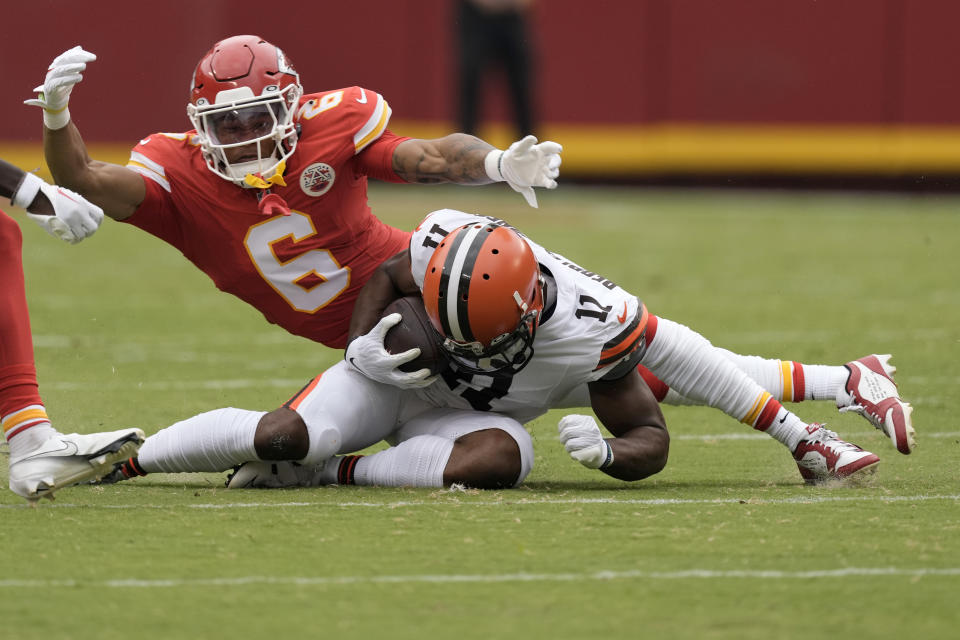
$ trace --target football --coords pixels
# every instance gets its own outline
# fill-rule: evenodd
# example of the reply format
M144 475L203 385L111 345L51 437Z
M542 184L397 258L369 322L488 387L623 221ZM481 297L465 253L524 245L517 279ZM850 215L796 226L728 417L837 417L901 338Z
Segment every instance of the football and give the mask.
M433 375L442 372L448 364L447 354L443 348L441 337L434 329L427 314L421 297L412 295L395 300L384 311L384 316L394 313L399 313L403 316L401 322L390 329L384 339L385 348L392 354L401 353L418 346L422 351L419 357L398 367L401 371L412 372L425 368L429 369Z

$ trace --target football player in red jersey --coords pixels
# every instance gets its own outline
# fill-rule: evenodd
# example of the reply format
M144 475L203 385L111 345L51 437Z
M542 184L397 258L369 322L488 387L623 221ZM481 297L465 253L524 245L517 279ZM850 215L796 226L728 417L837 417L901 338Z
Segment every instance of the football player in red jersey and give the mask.
M217 42L195 68L187 110L194 129L185 133L149 135L134 148L126 167L91 160L67 107L69 95L94 55L76 46L54 59L37 99L26 102L43 108L45 157L55 180L101 206L108 217L135 225L173 245L213 280L217 287L244 300L287 331L338 349L345 347L350 313L359 289L381 262L406 246L410 233L386 225L373 215L367 203L367 178L396 182L482 184L504 180L536 207L535 187L556 188L561 146L529 136L502 152L474 136L456 133L433 141L397 136L388 129L391 109L382 95L358 86L304 95L297 72L282 50L258 37L244 34Z
M52 426L39 392L24 284L21 231L16 222L4 212L0 211L0 321L0 423L10 449L9 468L9 488L32 503L43 497L52 498L55 491L69 485L97 478L111 471L115 462L126 459L135 453L144 439L142 429L132 429L92 434L62 434ZM74 244L95 232L103 215L102 211L76 194L50 184L0 159L0 196L9 198L12 204L28 210L28 215L52 234Z

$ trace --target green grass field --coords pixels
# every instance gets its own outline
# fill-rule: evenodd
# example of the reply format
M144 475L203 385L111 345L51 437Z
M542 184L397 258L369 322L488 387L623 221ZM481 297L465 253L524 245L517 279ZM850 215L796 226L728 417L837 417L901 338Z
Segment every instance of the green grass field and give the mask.
M721 346L745 353L836 365L872 352L894 353L901 393L914 404L919 449L905 457L859 416L838 414L830 402L792 406L805 419L823 422L883 458L875 477L856 486L806 488L785 448L716 411L700 408L664 408L673 439L668 468L646 481L628 485L570 461L555 437L558 412L529 424L537 449L536 466L524 486L510 491L462 492L351 487L269 491L225 491L222 474L151 476L115 486L70 488L32 510L8 490L0 493L0 639L335 637L374 638L955 638L960 588L960 426L952 413L960 383L960 198L889 195L667 191L565 187L541 196L541 210L529 208L504 185L483 189L381 186L372 191L372 206L386 221L410 229L427 211L447 206L503 216L545 245L637 293L654 313L690 325ZM224 406L270 410L341 355L268 326L257 313L219 291L175 251L134 228L107 222L96 236L75 248L58 243L19 215L24 230L27 282L42 392L55 425L67 433L140 426L149 433L201 411Z

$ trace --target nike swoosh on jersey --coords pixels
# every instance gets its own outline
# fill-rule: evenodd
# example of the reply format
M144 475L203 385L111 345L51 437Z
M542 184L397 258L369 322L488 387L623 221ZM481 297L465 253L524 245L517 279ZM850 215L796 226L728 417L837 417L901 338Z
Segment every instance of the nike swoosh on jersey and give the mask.
M626 322L627 316L627 304L628 303L624 302L624 308L623 313L617 316L618 321L622 324Z
M367 99L364 88L360 88L361 98L356 98L356 102L363 104L367 103Z

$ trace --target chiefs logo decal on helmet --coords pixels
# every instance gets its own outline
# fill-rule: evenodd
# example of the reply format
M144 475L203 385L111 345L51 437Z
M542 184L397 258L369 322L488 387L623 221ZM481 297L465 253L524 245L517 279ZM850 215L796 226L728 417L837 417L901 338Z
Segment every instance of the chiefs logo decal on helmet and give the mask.
M447 235L434 252L427 266L423 287L424 304L432 323L445 339L444 346L454 357L457 368L480 373L518 373L528 362L533 353L532 344L543 307L542 279L539 266L531 248L521 236L509 228L490 223L464 225Z
M297 74L289 60L279 48L256 36L244 35L229 38L219 42L200 60L193 75L187 113L197 132L203 155L209 169L217 175L238 185L265 188L275 183L283 184L282 175L286 161L296 148L298 133L293 119L303 91Z

